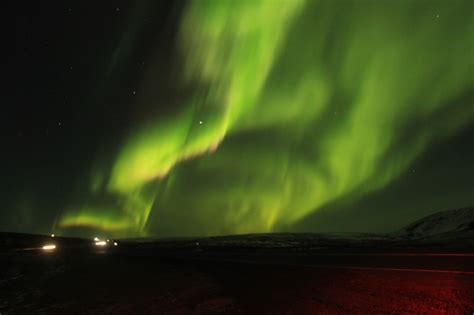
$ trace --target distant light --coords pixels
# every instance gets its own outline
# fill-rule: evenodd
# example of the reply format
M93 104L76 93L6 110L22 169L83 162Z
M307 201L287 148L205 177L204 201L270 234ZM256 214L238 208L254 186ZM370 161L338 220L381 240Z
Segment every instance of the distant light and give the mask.
M110 242L110 240L108 239L105 241Z
M203 122L202 119L201 121L200 119L199 124L201 124L202 126Z
M96 241L95 244L97 246L104 246L108 244L104 241Z
M55 237L55 234L51 234L51 237Z
M115 245L113 246L118 246L118 243L116 242L112 243Z
M46 244L48 245L44 245L42 248L43 250L47 250L47 251L56 249L56 245L52 244Z
M199 246L199 242L196 242L196 246Z
M99 238L98 237L94 237L94 241L97 242L99 241Z

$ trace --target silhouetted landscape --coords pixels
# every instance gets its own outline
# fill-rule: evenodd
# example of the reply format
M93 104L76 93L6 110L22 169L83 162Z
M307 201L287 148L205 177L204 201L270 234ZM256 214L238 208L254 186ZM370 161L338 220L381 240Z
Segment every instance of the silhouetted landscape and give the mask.
M467 314L474 309L474 250L472 242L474 207L437 213L422 219L396 232L383 235L365 234L332 234L290 233L166 239L146 239L110 240L106 246L95 246L93 240L7 233L2 234L1 256L0 309L3 314L45 313L50 314L90 314L99 313L122 314L139 313L152 314L247 314L251 313L278 314L296 313L301 314L327 313L332 314L379 312L384 313L424 313ZM41 246L51 242L57 246L55 250L46 253Z

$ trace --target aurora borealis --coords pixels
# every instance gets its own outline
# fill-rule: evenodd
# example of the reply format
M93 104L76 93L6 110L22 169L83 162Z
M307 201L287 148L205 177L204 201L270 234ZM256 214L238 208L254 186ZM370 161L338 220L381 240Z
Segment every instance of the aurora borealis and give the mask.
M372 224L397 216L397 208L407 209L393 227L441 206L460 207L474 202L468 188L474 182L466 176L456 179L464 189L449 184L457 174L472 173L472 141L474 114L473 98L474 68L474 19L471 1L245 1L189 1L178 4L154 4L152 0L124 9L103 6L105 10L123 14L110 30L114 41L104 43L85 38L80 42L92 45L70 54L79 57L98 43L98 55L86 54L91 65L74 83L87 76L95 77L71 96L74 110L62 109L63 113L83 113L70 134L58 136L56 152L67 151L74 139L78 139L76 160L81 171L56 182L47 176L41 177L49 188L68 182L70 189L60 196L36 204L24 195L36 195L37 183L10 193L8 208L18 208L29 217L50 213L38 229L67 234L76 229L92 229L118 236L208 235L282 231L319 231L318 213L334 212L336 223L326 219L324 229L383 231L367 224L350 225L365 212L364 221L376 216ZM414 165L421 165L439 148L439 159L428 162L435 167L412 181ZM437 174L436 168L452 175L443 175L438 183L446 193L435 197L430 174ZM391 201L372 210L362 209L364 201L374 197ZM74 168L72 162L47 167L49 174ZM408 192L398 187L416 185L416 180L428 184L418 192ZM23 226L10 216L3 228L21 230ZM54 49L61 55L65 43ZM104 119L88 118L98 112ZM55 204L55 210L48 210L49 204ZM74 154L64 154L66 161Z

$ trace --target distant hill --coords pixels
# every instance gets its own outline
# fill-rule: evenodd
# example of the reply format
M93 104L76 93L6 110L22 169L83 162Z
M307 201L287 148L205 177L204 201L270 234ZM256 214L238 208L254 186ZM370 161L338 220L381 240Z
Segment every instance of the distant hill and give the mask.
M471 207L453 210L443 211L430 215L419 220L392 234L399 236L411 238L434 238L457 237L473 237L474 240L474 206Z
M306 252L317 251L341 251L349 248L356 251L398 249L406 250L415 248L422 249L433 248L446 250L455 248L474 249L474 206L466 208L439 212L423 218L395 232L386 234L348 233L272 233L203 237L151 238L121 239L119 248L135 253L141 254L145 253L179 251L188 251L197 252L204 251L229 251L254 250L258 249ZM36 235L16 233L0 233L0 252L4 251L41 248L45 243L53 241L51 235ZM89 248L93 240L55 236L54 243L63 248Z

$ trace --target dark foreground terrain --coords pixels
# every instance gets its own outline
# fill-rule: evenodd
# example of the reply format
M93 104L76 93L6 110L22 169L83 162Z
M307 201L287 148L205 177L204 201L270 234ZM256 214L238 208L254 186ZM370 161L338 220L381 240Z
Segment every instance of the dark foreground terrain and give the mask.
M421 219L398 231L383 235L359 234L262 234L199 238L159 239L139 239L103 242L101 246L93 240L6 233L0 233L0 314L285 314L474 314L474 207L440 212ZM41 247L46 244L54 244L57 248L46 251Z
M116 246L99 247L89 240L53 239L59 246L50 253L38 247L16 248L11 235L8 244L0 254L0 314L253 314L471 314L474 310L474 254L466 245L450 250L440 243L416 244L400 240L363 237L353 237L281 234L202 239L121 242ZM52 242L52 238L29 236L22 236L20 244Z

